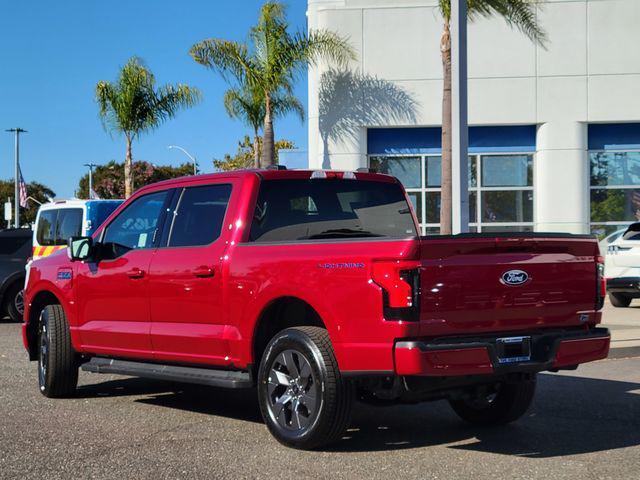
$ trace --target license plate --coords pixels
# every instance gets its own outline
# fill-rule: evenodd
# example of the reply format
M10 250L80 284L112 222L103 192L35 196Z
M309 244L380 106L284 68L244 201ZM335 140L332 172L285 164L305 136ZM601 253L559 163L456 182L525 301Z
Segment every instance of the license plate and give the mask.
M499 363L502 364L516 363L529 361L531 358L531 337L527 336L522 336L518 337L512 337L498 338L496 341L496 351Z

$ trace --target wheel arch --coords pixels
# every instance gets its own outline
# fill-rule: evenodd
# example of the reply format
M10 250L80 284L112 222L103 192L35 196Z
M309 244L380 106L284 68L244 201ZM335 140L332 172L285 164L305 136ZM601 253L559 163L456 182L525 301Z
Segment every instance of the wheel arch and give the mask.
M287 328L305 326L314 326L326 329L331 336L330 328L317 310L308 301L296 296L288 295L275 298L265 305L258 316L253 328L251 355L253 367L253 373L256 374L266 346L276 333Z
M28 346L28 352L30 360L35 360L37 357L37 348L38 322L41 311L47 306L56 304L60 305L64 308L63 304L59 298L51 290L41 290L35 294L30 303L28 316L28 320L26 324L26 335Z

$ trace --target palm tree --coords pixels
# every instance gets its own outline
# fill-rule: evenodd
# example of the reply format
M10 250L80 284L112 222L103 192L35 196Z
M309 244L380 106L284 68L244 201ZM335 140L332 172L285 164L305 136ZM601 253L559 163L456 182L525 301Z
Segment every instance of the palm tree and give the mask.
M154 76L138 57L132 57L121 70L115 83L104 81L98 82L96 86L96 98L99 108L99 113L105 128L124 134L126 141L126 153L124 167L125 195L127 199L133 192L132 157L132 141L141 134L156 128L166 120L174 117L180 109L192 106L200 100L202 94L196 89L183 84L173 85L166 85L156 88L156 81Z
M286 18L286 8L281 2L269 1L262 6L258 22L250 31L249 43L238 42L219 39L208 39L195 44L190 50L190 54L195 61L207 67L218 71L225 77L231 76L242 85L247 84L260 91L264 99L264 117L262 159L263 166L272 165L275 159L273 122L274 116L274 99L279 94L292 95L291 86L300 72L309 65L315 65L320 61L334 62L344 64L351 59L355 59L355 53L347 41L336 34L326 30L315 30L308 33L303 32L289 33L289 25Z
M444 27L441 39L441 53L443 68L442 141L440 230L441 234L451 234L452 228L451 221L452 204L451 151L452 147L451 130L451 47L450 34L451 0L439 0L440 11L444 21ZM537 22L536 15L537 4L541 3L545 0L467 0L468 16L470 20L481 17L501 16L509 25L518 29L539 45L544 45L546 38L545 33Z
M244 88L240 87L235 87L228 90L224 96L224 105L226 110L230 117L239 119L252 128L254 137L253 142L253 148L254 168L260 168L260 146L262 143L259 132L264 123L265 113L265 107L264 96L261 90L245 84ZM296 113L303 122L305 115L304 108L301 103L293 94L282 92L273 96L271 100L272 114L274 118L283 116L290 112Z

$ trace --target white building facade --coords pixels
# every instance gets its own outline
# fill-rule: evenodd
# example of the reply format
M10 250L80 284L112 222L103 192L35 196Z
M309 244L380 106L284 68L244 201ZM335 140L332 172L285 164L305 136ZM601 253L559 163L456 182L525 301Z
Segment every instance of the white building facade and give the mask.
M468 42L470 170L470 220L473 231L552 231L605 234L640 218L640 0L547 0L537 16L548 37L545 47L539 46L499 18L477 19L468 25ZM308 0L308 28L326 28L348 38L359 57L346 68L335 69L324 66L309 71L309 167L351 170L371 166L397 176L404 184L415 206L424 233L437 233L439 224L440 140L442 77L440 42L443 23L436 0Z

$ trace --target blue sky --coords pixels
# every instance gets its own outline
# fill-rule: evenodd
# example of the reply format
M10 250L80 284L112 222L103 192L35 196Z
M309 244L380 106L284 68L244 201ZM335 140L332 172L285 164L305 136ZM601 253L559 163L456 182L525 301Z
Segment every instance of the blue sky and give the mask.
M112 159L120 161L124 158L124 139L105 131L98 117L93 88L98 80L115 80L119 68L133 55L141 57L155 74L158 84L182 82L200 88L204 96L203 102L194 108L184 111L155 131L140 138L134 145L134 158L158 164L177 165L187 159L180 151L166 149L169 144L181 145L198 158L202 171L213 172L212 159L235 152L238 140L249 131L244 125L227 117L221 100L227 84L216 74L195 63L188 55L189 46L200 40L211 37L244 40L250 27L255 21L262 1L258 0L78 0L58 2L35 0L3 2L0 22L0 179L13 178L13 137L3 129L19 126L28 130L21 140L21 168L26 181L39 181L51 187L60 198L72 196L79 179L86 171L85 162L104 163ZM276 137L293 140L299 148L307 150L307 127L291 115L276 124ZM295 28L305 28L306 0L289 0L289 20ZM306 76L297 83L296 94L307 105Z

